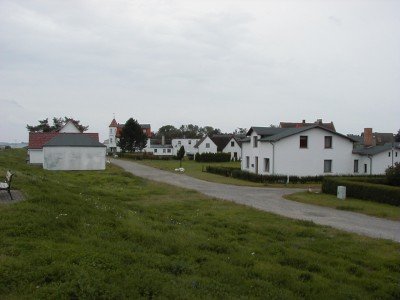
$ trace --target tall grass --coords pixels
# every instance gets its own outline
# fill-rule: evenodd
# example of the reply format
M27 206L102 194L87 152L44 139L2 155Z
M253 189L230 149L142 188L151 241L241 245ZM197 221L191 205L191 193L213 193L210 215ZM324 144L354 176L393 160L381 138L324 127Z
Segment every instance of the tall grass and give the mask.
M277 298L282 299L305 298L326 299L331 298L352 299L395 299L400 297L399 279L400 271L399 245L393 242L362 237L303 221L294 221L228 202L212 200L198 193L140 179L112 166L103 172L52 172L24 164L24 151L1 151L0 156L0 174L9 168L15 172L14 185L26 195L26 201L0 206L0 298L215 298Z

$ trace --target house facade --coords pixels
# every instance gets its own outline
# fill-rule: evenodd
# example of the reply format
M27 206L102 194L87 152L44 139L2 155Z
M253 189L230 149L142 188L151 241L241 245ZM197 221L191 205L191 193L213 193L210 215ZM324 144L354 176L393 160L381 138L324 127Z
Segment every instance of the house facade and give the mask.
M269 175L273 174L305 176L342 174L352 174L353 160L352 154L353 146L353 140L344 135L328 129L319 125L312 125L296 128L286 128L252 127L247 134L247 138L242 141L242 158L241 169L247 171L258 174Z
M81 133L60 133L43 146L43 168L49 170L104 170L105 168L106 146L100 143L88 135Z
M185 155L195 155L193 154L197 153L197 148L196 150L195 146L199 140L200 139L192 139L179 138L175 139L172 139L171 144L173 148L173 155L177 155L177 153L182 146L184 147L185 151Z
M67 124L57 132L45 132L29 133L28 156L28 162L31 164L41 164L45 169L54 170L103 170L105 167L105 146L99 142L99 137L98 133L81 133L77 127L71 122L67 122Z
M195 147L197 151L195 152L200 154L205 153L217 153L217 146L214 142L209 136L205 136L205 137L201 139L196 143Z

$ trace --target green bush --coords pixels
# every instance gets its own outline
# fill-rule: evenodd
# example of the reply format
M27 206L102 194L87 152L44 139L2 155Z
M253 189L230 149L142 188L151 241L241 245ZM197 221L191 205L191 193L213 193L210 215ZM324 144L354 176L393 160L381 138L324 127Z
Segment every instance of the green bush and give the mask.
M229 153L203 153L199 154L196 154L195 157L195 161L198 162L230 162L231 154Z
M400 188L386 185L382 184L374 184L376 183L365 182L366 178L362 178L350 177L333 177L329 176L324 178L322 185L322 190L324 193L336 195L338 186L345 186L347 196L356 198L360 199L400 206Z
M395 165L390 167L385 171L386 175L387 184L395 186L400 186L400 163L395 163Z
M237 168L233 168L208 166L206 169L207 172L222 175L227 177L231 177L248 181L262 183L287 183L287 175L264 175L252 173L245 171L240 170L242 169ZM289 176L289 183L302 183L317 182L321 182L324 176L302 176L304 177L296 176Z
M122 158L127 158L133 160L166 160L177 159L177 158L171 155L166 156L164 155L155 155L151 153L142 152L130 153L124 152L126 153L118 153L118 156Z

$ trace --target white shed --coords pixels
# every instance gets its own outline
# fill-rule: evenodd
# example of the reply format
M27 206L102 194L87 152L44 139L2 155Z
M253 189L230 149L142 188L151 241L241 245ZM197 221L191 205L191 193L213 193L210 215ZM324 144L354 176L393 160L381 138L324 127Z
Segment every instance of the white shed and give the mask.
M106 146L87 135L79 133L61 133L52 139L43 146L43 168L49 170L105 170L106 150Z

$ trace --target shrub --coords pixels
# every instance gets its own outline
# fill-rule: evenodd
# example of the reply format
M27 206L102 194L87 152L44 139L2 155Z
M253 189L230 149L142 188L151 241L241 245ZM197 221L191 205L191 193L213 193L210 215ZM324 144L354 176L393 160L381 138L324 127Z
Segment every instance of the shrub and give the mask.
M336 195L338 186L346 186L346 192L347 196L376 202L389 204L397 206L400 206L400 188L381 184L377 184L366 182L365 181L366 178L346 177L333 177L329 176L324 178L322 185L322 191L325 193Z
M177 158L171 155L166 156L160 155L155 155L152 153L142 152L130 153L124 152L126 153L118 153L118 156L122 158L127 158L133 160L142 160L146 159L147 160L168 160L175 159Z
M196 154L195 157L195 161L198 162L229 162L231 157L231 154L229 153L202 153L200 154Z
M396 186L400 186L400 163L395 163L395 165L390 167L386 169L385 174L386 172L386 179L388 184L391 185Z
M288 176L284 175L263 175L252 173L236 168L220 167L208 166L205 171L212 173L244 180L261 183L286 183ZM324 176L305 176L301 177L297 176L289 176L289 183L302 183L317 182L321 182Z

